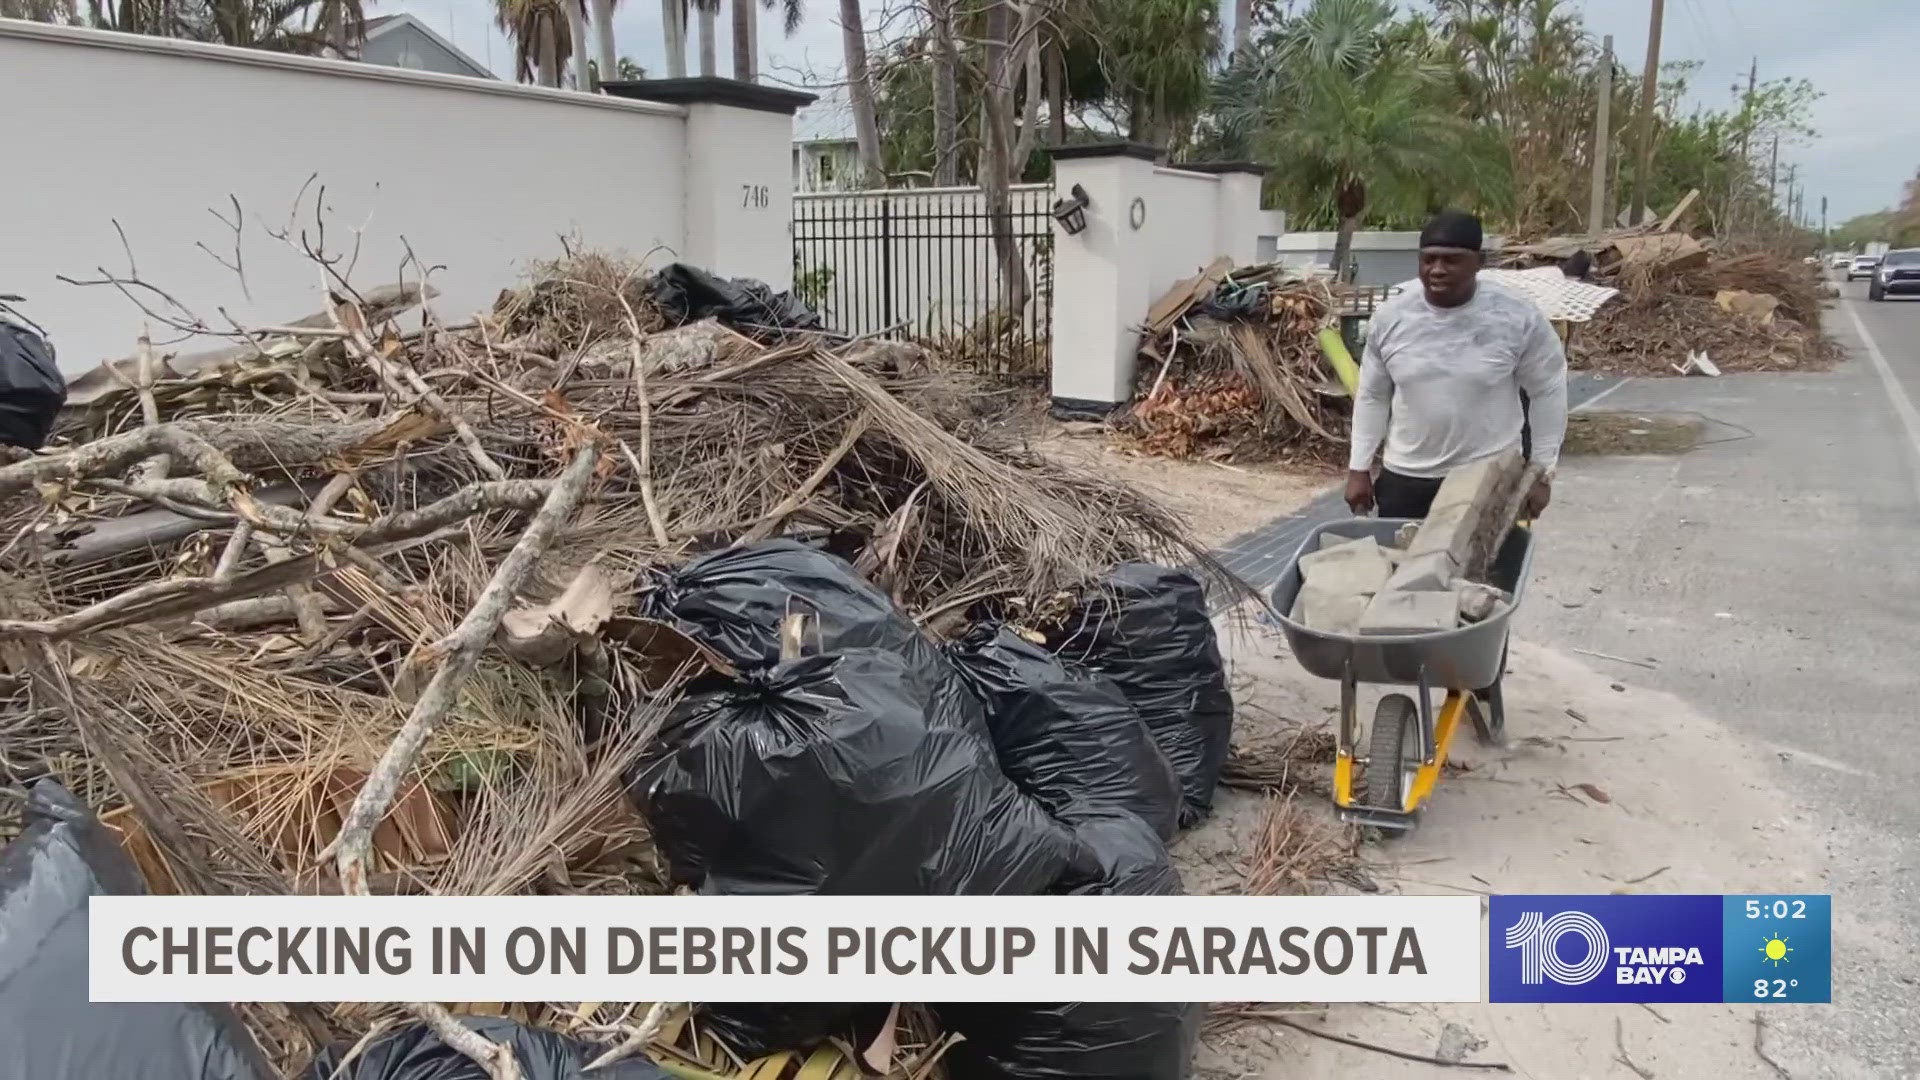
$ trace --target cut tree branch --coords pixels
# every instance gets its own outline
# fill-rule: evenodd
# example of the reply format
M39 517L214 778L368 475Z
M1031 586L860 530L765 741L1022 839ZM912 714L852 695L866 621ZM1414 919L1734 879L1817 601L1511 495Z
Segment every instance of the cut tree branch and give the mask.
M360 790L334 844L343 895L368 895L368 867L373 829L386 816L401 785L423 746L452 706L522 585L584 496L599 460L599 449L591 442L577 450L575 457L549 491L541 507L453 633L431 649L446 656L417 699L409 715ZM518 1080L521 1074L510 1047L497 1044L460 1025L444 1007L434 1003L413 1003L408 1007L445 1042L477 1063L495 1080Z

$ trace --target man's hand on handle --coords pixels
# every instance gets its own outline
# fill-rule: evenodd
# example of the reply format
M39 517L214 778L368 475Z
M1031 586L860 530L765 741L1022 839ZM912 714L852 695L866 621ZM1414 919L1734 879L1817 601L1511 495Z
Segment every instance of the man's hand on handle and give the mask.
M1536 519L1547 507L1551 499L1550 481L1543 477L1535 482L1523 505L1523 516L1529 520ZM1351 482L1348 490L1351 492Z
M1356 515L1364 515L1372 510L1375 503L1371 472L1364 470L1349 470L1345 493L1345 500L1351 511Z

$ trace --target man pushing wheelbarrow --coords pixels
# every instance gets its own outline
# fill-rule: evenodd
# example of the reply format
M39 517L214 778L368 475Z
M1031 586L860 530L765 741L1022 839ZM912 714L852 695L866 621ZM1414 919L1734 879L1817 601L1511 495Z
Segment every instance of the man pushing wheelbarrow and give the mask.
M1382 305L1369 326L1355 397L1346 500L1359 517L1322 526L1306 540L1273 597L1293 653L1307 671L1342 683L1334 798L1344 818L1392 829L1409 829L1436 783L1461 717L1471 719L1483 740L1499 741L1504 720L1500 689L1509 620L1524 586L1532 553L1530 521L1545 509L1567 421L1566 362L1561 340L1533 300L1480 279L1482 231L1477 218L1449 211L1433 218L1420 235L1419 283ZM1364 757L1357 754L1357 687L1362 682L1413 687L1418 697L1389 692L1377 706ZM1435 687L1446 692L1437 714L1430 698Z

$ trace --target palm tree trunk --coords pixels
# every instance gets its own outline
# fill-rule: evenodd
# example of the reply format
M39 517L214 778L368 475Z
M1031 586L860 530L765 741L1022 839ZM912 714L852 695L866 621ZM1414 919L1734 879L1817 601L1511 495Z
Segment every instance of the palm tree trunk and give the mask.
M753 24L757 17L757 6L754 0L732 0L733 76L737 81L750 82L754 80L755 68L752 44L753 40Z
M839 5L847 76L859 155L866 186L883 186L885 182L873 96L868 70L868 62L860 0L840 0Z
M1056 37L1050 44L1046 51L1048 89L1049 93L1050 143L1055 146L1063 146L1067 141L1065 68L1064 43Z
M1333 268L1338 281L1346 281L1347 263L1351 254L1353 239L1360 220L1358 215L1341 217L1333 257Z
M591 75L588 67L588 55L586 39L586 20L583 6L584 0L561 0L565 7L571 46L571 57L574 74L574 89L584 93L593 90Z
M539 22L538 78L540 85L552 88L558 88L560 80L560 64L556 28L550 18L542 18Z
M662 21L668 78L683 78L686 74L685 51L686 47L685 0L662 0Z
M940 186L954 186L958 181L958 140L957 81L958 60L954 34L954 6L957 0L931 0L934 41L934 66L933 70L935 183Z
M1234 49L1236 55L1244 54L1250 49L1253 17L1253 0L1235 0Z
M611 22L611 0L591 0L590 20L592 24L595 48L595 58L601 82L620 78Z
M714 77L717 72L717 11L714 6L700 8L698 16L699 56L699 72L702 77Z

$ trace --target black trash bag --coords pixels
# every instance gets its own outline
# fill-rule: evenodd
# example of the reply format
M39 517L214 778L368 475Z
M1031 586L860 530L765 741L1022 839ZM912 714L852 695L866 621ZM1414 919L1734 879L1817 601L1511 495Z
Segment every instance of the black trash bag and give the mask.
M1210 813L1218 780L1230 748L1234 703L1201 583L1189 573L1145 563L1128 563L1117 566L1105 580L1085 588L1074 613L1049 643L1060 658L1111 679L1137 710L1179 778L1183 790L1182 827L1194 826Z
M1128 811L1108 810L1075 812L1066 822L1091 855L1091 862L1068 876L1058 891L1073 895L1120 895L1129 896L1184 895L1183 883L1162 840L1151 825Z
M459 1022L489 1039L513 1048L525 1080L672 1080L672 1076L643 1055L629 1057L588 1074L582 1069L605 1051L605 1047L585 1043L551 1031L529 1027L501 1016L460 1016ZM409 1024L373 1042L340 1073L340 1080L489 1080L486 1071L462 1053L449 1047L422 1024ZM304 1080L329 1080L347 1048L329 1048L317 1056L303 1075Z
M32 450L40 449L44 444L67 397L66 383L57 366L52 346L43 336L0 316L0 443Z
M1117 809L1129 811L1150 824L1162 839L1170 839L1178 830L1182 791L1169 763L1138 714L1118 687L1107 678L1070 669L1044 648L1027 641L1007 626L976 626L949 650L961 675L986 706L986 720L1003 773L1057 818L1065 818L1078 809Z
M0 1044L6 1058L0 1074L24 1077L84 1077L88 1080L139 1080L158 1076L176 1080L267 1080L276 1074L231 1009L221 1004L89 1002L88 901L94 895L140 895L146 891L136 868L110 835L76 798L52 780L41 780L30 790L26 830L0 852Z
M1088 858L1067 830L1002 775L970 692L941 666L918 665L889 651L859 649L802 658L747 677L743 682L684 698L664 723L654 749L628 776L630 794L646 816L675 879L712 894L958 895L1043 894Z
M653 278L652 291L654 303L676 324L713 317L730 326L751 330L820 330L824 327L817 312L791 292L775 292L763 282L745 278L725 279L685 264L672 263Z
M919 666L950 668L936 644L886 595L840 558L793 540L777 539L708 554L673 570L657 571L639 599L639 615L671 624L744 670L770 668L780 660L779 627L791 612L812 614L806 629L806 646L821 653L868 648L892 652Z
M943 1060L951 1080L1186 1080L1206 1007L1200 1003L1124 1003L1078 1002L1054 1004L961 1004L932 1006L943 1028L964 1035ZM1091 844L1102 867L1099 877L1070 890L1081 895L1180 895L1184 890L1162 842L1147 823L1123 811L1082 816L1075 824L1081 839Z
M783 1050L806 1050L836 1034L847 1037L850 1046L869 1046L885 1025L891 1006L887 1004L775 1003L715 1003L701 1006L700 1017L707 1029L736 1054L749 1061Z

